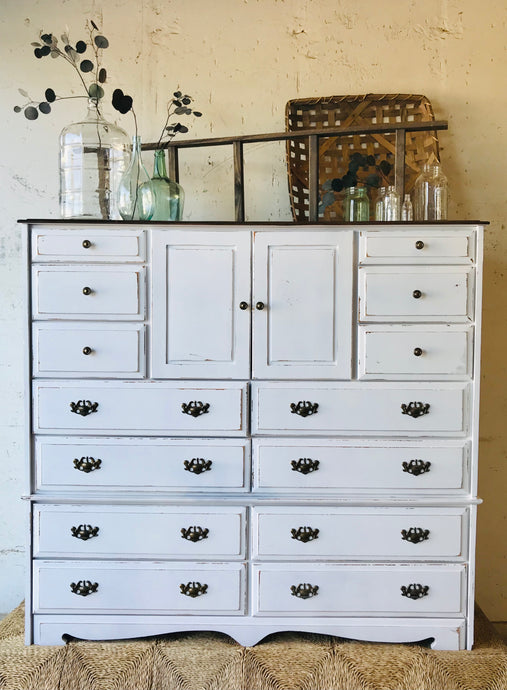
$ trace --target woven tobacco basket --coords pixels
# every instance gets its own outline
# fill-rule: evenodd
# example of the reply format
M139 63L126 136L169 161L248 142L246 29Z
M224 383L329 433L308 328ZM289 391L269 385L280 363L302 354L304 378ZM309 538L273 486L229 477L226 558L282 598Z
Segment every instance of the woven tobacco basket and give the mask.
M342 193L333 190L331 184L332 179L341 178L347 173L351 157L356 153L374 157L375 163L357 171L358 183L367 185L369 191L371 215L373 219L376 188L368 185L378 176L378 186L394 185L394 168L395 134L369 133L368 128L382 123L425 122L434 120L433 109L428 99L422 95L400 94L369 94L356 96L350 95L289 100L286 106L286 131L294 131L304 129L322 130L328 127L364 126L364 133L337 137L320 138L319 151L319 217L324 220L340 222L343 218L342 209ZM308 181L308 138L287 141L287 158L289 191L293 216L296 222L308 221L309 202ZM406 132L405 180L405 191L410 194L423 163L439 159L438 137L435 131Z

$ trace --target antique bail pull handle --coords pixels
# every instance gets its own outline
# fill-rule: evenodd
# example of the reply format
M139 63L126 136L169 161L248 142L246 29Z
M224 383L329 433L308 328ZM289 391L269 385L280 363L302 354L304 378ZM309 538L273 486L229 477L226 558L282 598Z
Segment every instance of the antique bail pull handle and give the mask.
M401 530L402 539L410 542L415 544L429 539L430 530L419 528L412 527L408 530Z
M79 400L76 402L70 402L70 408L72 413L78 414L82 416L86 416L97 411L99 405L98 401L93 403L88 400Z
M429 591L429 586L426 586L419 584L414 583L407 586L401 586L401 596L416 600L428 595Z
M195 543L204 539L208 539L209 529L207 528L203 528L199 526L194 525L187 528L181 528L181 534L182 538Z
M401 404L402 414L417 418L424 415L429 413L430 405L431 404L419 402L411 402L408 404Z
M87 473L100 469L102 463L102 459L95 459L90 456L84 456L79 459L75 458L73 461L74 468L80 471Z
M404 461L402 464L403 471L416 476L426 473L430 471L431 462L418 459L413 459L408 462Z
M204 403L200 401L190 401L189 403L181 403L182 413L197 417L203 414L208 413L210 405L209 403Z
M193 598L206 594L208 588L208 584L202 584L198 582L189 582L186 584L180 584L180 592L184 595Z
M321 530L307 526L301 526L297 529L293 528L291 531L292 539L300 541L304 543L318 539L319 531Z
M299 472L304 475L306 475L319 469L320 460L313 460L310 458L300 458L297 461L292 459L291 464L292 470Z
M97 592L99 585L97 582L93 583L88 580L81 580L76 583L71 583L70 586L72 593L83 596L87 596L93 593Z
M193 473L198 475L204 472L211 470L212 462L211 460L206 460L203 458L193 458L190 460L185 460L183 464L185 470Z
M318 412L319 403L313 403L309 401L300 401L297 403L290 403L291 412L299 415L303 417L307 417Z
M297 585L293 585L290 587L291 595L303 599L307 599L318 595L319 586L315 586L308 583L301 583Z
M98 535L99 531L99 526L92 527L91 525L86 525L80 524L79 526L75 526L71 527L71 533L73 537L78 538L85 541Z

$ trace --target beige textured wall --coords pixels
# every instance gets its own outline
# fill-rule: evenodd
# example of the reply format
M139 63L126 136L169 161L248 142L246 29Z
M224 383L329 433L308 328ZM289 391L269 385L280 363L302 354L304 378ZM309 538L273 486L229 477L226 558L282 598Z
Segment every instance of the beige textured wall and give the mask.
M432 101L437 118L449 119L450 132L441 134L442 161L451 185L451 218L490 220L486 237L480 491L485 504L479 509L477 600L493 620L507 620L506 507L505 499L507 423L505 352L507 172L506 128L507 94L505 75L507 6L503 0L383 0L143 0L3 0L0 15L0 107L2 128L0 166L0 439L0 611L5 611L22 599L23 547L23 514L20 500L23 461L22 360L22 274L16 218L57 216L57 139L59 130L82 113L82 105L74 101L57 105L52 114L32 124L12 112L22 86L36 99L48 85L62 95L79 86L67 67L49 58L37 62L28 46L42 28L59 34L67 25L72 36L78 39L87 16L99 23L112 45L103 57L113 85L133 94L144 140L157 137L166 98L178 85L193 95L205 115L194 123L190 136L196 137L283 130L285 102L290 98L352 93L423 93ZM185 218L232 218L232 200L229 190L231 163L229 153L218 151L184 159L185 188L189 197ZM248 155L248 214L251 219L287 219L289 215L283 154L278 146L256 146ZM121 124L132 133L132 121L125 116Z

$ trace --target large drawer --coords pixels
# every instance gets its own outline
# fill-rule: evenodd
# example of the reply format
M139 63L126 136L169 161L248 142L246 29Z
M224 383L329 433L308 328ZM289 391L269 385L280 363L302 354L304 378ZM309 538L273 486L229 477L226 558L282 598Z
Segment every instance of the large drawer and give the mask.
M301 505L296 507L267 507L252 509L253 523L253 554L255 558L305 560L328 559L345 561L360 558L382 558L386 560L457 559L466 558L467 552L466 540L468 511L464 508L321 508Z
M137 228L128 229L119 224L112 232L88 227L74 227L70 228L52 227L36 227L32 229L32 261L37 262L63 261L68 262L137 262L144 261L146 256L146 244L144 230Z
M246 440L218 439L196 439L192 440L149 438L100 438L94 437L78 438L40 436L35 440L36 491L70 491L74 490L101 491L179 491L190 492L244 490L249 489L250 445Z
M411 267L401 266L369 266L359 268L359 318L360 322L377 321L403 321L466 322L474 319L473 289L474 285L474 269L462 267L418 266Z
M254 615L322 616L349 615L383 615L411 617L432 615L445 616L457 616L465 611L466 573L465 566L457 565L372 565L327 565L322 563L303 567L297 564L265 564L253 566L253 599Z
M254 383L252 385L252 430L254 434L299 434L303 435L322 434L342 434L359 433L381 435L422 435L430 433L437 435L461 435L466 431L468 424L469 384L461 383L404 384L396 383L314 383L310 386L287 383Z
M429 493L463 493L468 491L469 482L468 467L470 456L470 444L459 441L431 441L421 440L414 444L390 439L383 442L371 440L341 439L339 445L331 439L264 439L253 440L253 472L254 490L265 492L296 492L306 495L314 493L361 493L373 491L423 495Z
M405 226L391 231L377 231L373 230L359 233L359 262L364 263L422 263L469 264L475 260L475 232L469 228L453 228L451 232L441 228L422 227L408 230Z
M220 560L244 558L245 552L246 509L237 507L200 507L196 505L181 507L153 506L106 506L83 504L79 505L36 505L33 513L34 556L45 558L125 558L130 557L152 559L192 559Z
M34 400L33 423L35 432L105 433L110 434L141 435L149 433L156 435L214 436L221 435L245 436L246 432L246 382L214 382L213 387L186 382L103 382L37 381L34 386Z
M358 334L358 377L366 379L413 379L422 380L437 379L457 380L472 376L473 360L473 328L461 326L415 325L395 325L383 325L360 326Z
M38 377L104 377L108 378L131 377L137 378L145 376L145 326L138 323L70 323L36 322L33 328L33 376Z
M138 563L127 561L35 561L33 565L33 613L106 613L119 612L123 614L144 612L154 614L172 613L190 615L222 614L237 615L243 613L245 605L245 567L239 563L213 563L208 565L201 563Z
M145 271L143 267L125 266L75 266L35 265L32 270L32 313L34 319L77 319L94 320L98 318L113 320L143 320L145 312Z

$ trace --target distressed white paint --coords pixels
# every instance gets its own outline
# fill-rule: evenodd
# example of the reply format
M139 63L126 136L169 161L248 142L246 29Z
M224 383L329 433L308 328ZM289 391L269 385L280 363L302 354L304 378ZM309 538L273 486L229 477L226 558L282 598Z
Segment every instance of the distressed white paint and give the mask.
M28 46L41 29L60 33L67 25L72 35L80 39L85 18L91 17L101 25L112 44L105 57L111 86L120 86L134 96L143 139L155 139L161 130L165 100L177 85L192 94L205 116L192 122L191 137L275 131L284 128L284 103L291 98L348 93L416 92L428 95L438 117L449 119L450 132L439 134L443 165L451 183L451 218L483 218L493 222L486 234L486 275L484 308L482 456L480 493L486 502L479 512L478 573L478 600L490 618L507 619L507 557L495 537L507 528L507 512L501 486L506 482L505 448L507 440L504 355L507 324L497 316L506 312L505 274L507 199L505 195L506 125L507 90L503 89L507 8L496 0L429 0L424 3L358 3L351 0L241 0L235 3L219 0L209 4L154 0L109 0L106 4L91 0L5 0L0 18L3 68L0 75L0 104L4 136L0 169L0 383L1 484L0 495L0 611L7 611L22 599L23 544L23 509L18 497L22 490L23 440L23 274L17 218L57 216L57 136L62 127L80 116L83 107L76 101L56 104L53 113L31 124L11 110L21 100L16 88L24 88L37 100L49 85L62 95L80 89L68 66L49 59L37 61ZM186 218L231 219L233 206L231 181L232 157L228 150L217 149L182 155L182 178L187 194ZM246 149L247 212L250 219L284 219L289 217L283 146L255 144ZM129 115L120 121L131 134L134 129Z

